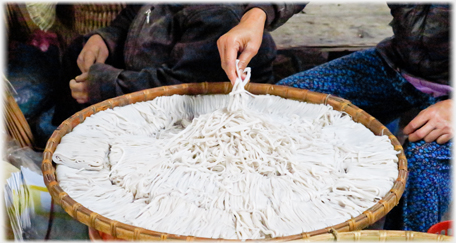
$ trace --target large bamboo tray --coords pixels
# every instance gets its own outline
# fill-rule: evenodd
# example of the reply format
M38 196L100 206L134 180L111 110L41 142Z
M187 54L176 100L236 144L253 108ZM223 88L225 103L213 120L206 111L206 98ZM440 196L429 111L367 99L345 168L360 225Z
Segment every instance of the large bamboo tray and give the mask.
M321 241L348 241L355 242L376 241L383 242L387 241L391 242L404 241L423 241L427 242L442 241L452 241L453 237L445 235L426 233L422 232L408 231L379 230L378 230L363 230L359 231L355 231L339 233L335 231L331 233L318 235L309 238L302 241L316 242Z
M312 236L312 237L295 240L297 242L332 242L337 241L348 242L363 242L367 241L371 242L375 241L384 242L421 241L429 242L452 241L455 239L451 236L445 235L411 231L376 230L357 230L359 231L341 232L333 231L329 233ZM89 238L93 241L113 241L115 240L122 241L100 232L96 231L89 227Z
M136 92L103 101L76 113L61 124L54 132L48 141L43 154L42 170L45 183L54 201L61 206L68 214L81 223L119 239L134 240L182 240L193 241L216 240L208 238L170 234L140 228L107 218L88 209L73 199L61 188L56 180L55 165L52 161L52 156L62 137L91 115L110 108L132 104L137 102L151 100L160 96L170 96L175 94L184 95L227 94L233 89L231 83L227 82L212 83L204 82L159 87ZM397 139L386 127L373 117L347 100L329 95L291 87L265 84L248 83L245 89L254 94L267 94L279 96L285 98L319 104L329 104L336 110L343 111L350 115L355 121L364 125L377 135L387 135L398 154L398 176L391 189L380 201L360 215L345 222L333 226L318 230L290 236L274 238L270 240L278 240L282 241L304 239L317 235L325 234L336 231L345 232L363 229L373 224L387 214L392 208L398 204L404 190L408 173L407 168L407 161L400 143Z

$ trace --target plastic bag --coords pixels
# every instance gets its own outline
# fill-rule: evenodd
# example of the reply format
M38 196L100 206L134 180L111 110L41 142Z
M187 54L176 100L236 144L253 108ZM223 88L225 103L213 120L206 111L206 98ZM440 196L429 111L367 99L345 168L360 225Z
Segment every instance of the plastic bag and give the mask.
M9 162L17 168L25 167L38 174L42 175L41 167L42 157L42 153L34 151L31 147L20 147L18 142L14 139L9 138L7 142L6 140L5 147L4 156L7 156L4 160Z

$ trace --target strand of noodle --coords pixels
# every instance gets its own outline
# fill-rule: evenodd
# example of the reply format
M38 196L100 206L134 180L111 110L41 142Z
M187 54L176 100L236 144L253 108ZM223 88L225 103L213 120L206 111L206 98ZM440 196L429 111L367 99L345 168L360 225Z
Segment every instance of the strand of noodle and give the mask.
M142 104L138 114L149 122L151 127L141 131L121 131L139 135L144 131L159 138L168 138L162 145L153 144L160 159L149 165L143 157L125 152L131 147L122 147L121 159L111 168L110 174L115 183L128 191L135 192L135 198L148 195L142 202L123 211L133 212L142 205L141 212L135 224L166 232L176 229L179 234L221 236L245 239L271 237L309 230L315 227L326 227L327 220L310 223L303 220L322 218L343 219L342 215L355 215L361 213L351 210L334 216L336 211L326 207L330 205L349 204L362 211L364 205L374 205L362 196L372 194L377 201L377 193L386 190L361 183L352 183L347 188L358 188L351 191L342 191L331 194L327 184L332 185L342 178L352 178L345 171L347 161L356 158L358 166L370 167L370 162L379 166L387 164L395 165L394 156L383 156L374 149L368 150L376 153L360 153L366 145L348 147L336 146L340 140L335 139L328 144L318 132L323 128L331 127L339 118L348 119L324 106L312 106L308 108L298 105L279 106L281 100L268 96L267 102L261 102L259 96L247 103L248 93L243 91L244 85L235 85L229 99L220 99L216 102L203 102L203 97L175 97L157 98L150 102L161 109L163 114L167 113L169 118L162 119L157 115L148 115L146 103ZM273 126L267 117L244 111L256 102L265 113L278 114L282 118L287 111L282 107L290 107L290 111L313 119L307 120L294 116L293 120L282 119L284 126L290 126L291 131ZM132 176L135 162L142 167L141 176L150 173L150 179ZM229 227L231 218L228 213L219 214L220 210L225 210L231 214L237 214L237 224ZM304 199L309 211L292 204ZM135 222L129 215L118 216L108 213L115 218L121 218L128 222ZM111 131L106 133L108 137L114 137L120 131ZM345 198L344 194L357 195L362 201L355 198ZM172 220L179 216L183 216L180 225ZM193 119L192 123L184 126L184 118ZM316 110L318 115L308 115L305 111ZM268 105L279 107L280 112L273 111ZM125 124L125 120L119 117L117 123ZM394 180L394 174L390 173L387 180ZM98 181L88 180L87 187ZM123 210L112 210L121 215ZM321 158L312 158L317 153ZM159 126L150 121L164 124ZM282 137L290 132L290 137ZM310 189L302 190L302 185ZM332 148L335 152L327 153ZM287 206L287 201L294 202ZM274 176L277 172L282 176ZM215 221L221 218L223 222ZM350 155L351 150L356 154ZM107 128L113 130L109 124Z

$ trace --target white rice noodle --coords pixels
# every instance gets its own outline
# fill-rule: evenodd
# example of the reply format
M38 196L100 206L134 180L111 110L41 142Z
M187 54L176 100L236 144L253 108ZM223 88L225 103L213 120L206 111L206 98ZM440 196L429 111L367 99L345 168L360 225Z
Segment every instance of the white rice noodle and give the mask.
M310 104L268 95L253 96L244 90L245 80L238 79L230 95L179 96L159 97L151 101L141 102L96 113L77 126L73 131L63 137L54 154L53 160L58 163L57 174L60 185L72 198L91 210L114 220L156 231L201 237L235 239L260 239L283 236L308 232L341 223L360 214L371 207L389 191L398 175L396 152L386 136L376 136L364 126L355 122L347 115L322 104Z

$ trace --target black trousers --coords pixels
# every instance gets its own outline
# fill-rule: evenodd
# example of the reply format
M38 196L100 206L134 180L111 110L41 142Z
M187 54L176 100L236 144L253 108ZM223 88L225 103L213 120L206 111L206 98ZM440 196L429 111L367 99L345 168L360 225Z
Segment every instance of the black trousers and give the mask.
M82 73L77 65L77 59L85 43L85 37L81 35L74 39L71 43L65 50L63 53L61 63L60 78L55 82L54 87L55 87L54 98L56 102L55 110L52 121L52 126L60 125L65 120L77 112L91 105L92 104L79 104L71 95L71 90L69 87L69 81ZM105 63L117 68L124 69L125 67L122 54L110 56L106 59Z
M56 104L54 114L52 120L52 125L56 126L61 124L65 120L71 116L75 113L88 106L88 104L79 104L71 95L71 90L69 86L70 80L77 76L81 74L76 61L78 56L82 49L83 45L83 37L81 36L75 39L67 48L64 52L62 56L62 60L60 73L59 78L54 85L54 98Z

